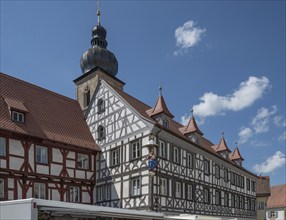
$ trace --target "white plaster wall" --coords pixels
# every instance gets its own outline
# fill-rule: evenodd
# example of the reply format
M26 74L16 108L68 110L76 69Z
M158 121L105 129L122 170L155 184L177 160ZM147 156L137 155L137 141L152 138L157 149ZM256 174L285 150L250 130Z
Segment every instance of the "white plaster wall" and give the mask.
M89 192L82 192L82 202L85 203L90 203L90 197L88 193Z
M74 176L74 170L72 169L67 169L67 171L69 175L69 177L73 178Z
M62 165L54 164L52 162L51 167L51 175L59 176L59 175L61 171L63 166Z
M0 168L7 168L7 165L6 160L2 159L0 159Z
M66 167L71 168L75 168L75 161L70 160L66 160Z
M23 147L21 143L21 141L12 139L9 139L9 153L12 154L22 156L24 155L24 151Z
M49 174L49 166L41 165L36 165L36 172L38 173L45 174Z
M52 151L52 158L54 159L51 159L55 162L63 163L63 157L59 149L53 148Z
M58 191L59 190L52 189L52 200L55 200L60 201L60 195Z
M81 179L85 178L85 171L77 170L76 169L76 174L75 178L83 178Z
M24 161L24 159L18 158L11 156L10 155L9 165L10 169L16 170L20 170L20 168L22 165Z

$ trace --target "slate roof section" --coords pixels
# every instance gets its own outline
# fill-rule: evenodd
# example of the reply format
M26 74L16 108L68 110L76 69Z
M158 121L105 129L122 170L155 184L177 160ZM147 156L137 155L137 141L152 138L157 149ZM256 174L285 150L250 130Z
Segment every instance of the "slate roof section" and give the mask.
M239 151L238 147L235 147L233 154L230 155L230 159L233 160L244 160L244 159L241 155Z
M256 196L259 197L266 196L270 196L270 180L269 176L259 176L256 184Z
M170 117L170 118L174 118L174 116L168 109L164 99L162 95L160 95L157 100L154 108L151 109L147 111L147 114L151 117L153 117L160 114L164 114Z
M94 141L93 138L85 121L83 113L77 101L42 88L7 75L3 73L0 73L0 129L31 136L43 139L80 147L97 150L99 150L99 148ZM25 114L25 123L11 121L10 110L14 109Z
M282 185L278 185L274 186L271 187L271 195L268 199L267 203L267 207L268 209L273 208L286 208L286 184Z
M195 132L196 132L201 135L203 135L203 134L199 128L198 127L195 119L194 116L192 116L189 121L187 126L185 126L181 128L180 129L181 132L185 135Z

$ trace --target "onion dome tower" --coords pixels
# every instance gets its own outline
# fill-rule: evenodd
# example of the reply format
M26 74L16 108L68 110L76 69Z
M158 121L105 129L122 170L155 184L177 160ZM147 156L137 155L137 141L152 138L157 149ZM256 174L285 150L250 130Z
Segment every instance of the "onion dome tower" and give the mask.
M107 31L105 29L100 23L100 10L97 11L98 20L98 24L92 29L92 33L91 48L84 52L80 60L80 64L82 71L83 75L84 74L97 67L98 67L105 71L111 75L115 77L118 71L118 64L117 60L115 56L112 52L107 49L108 42L106 40Z

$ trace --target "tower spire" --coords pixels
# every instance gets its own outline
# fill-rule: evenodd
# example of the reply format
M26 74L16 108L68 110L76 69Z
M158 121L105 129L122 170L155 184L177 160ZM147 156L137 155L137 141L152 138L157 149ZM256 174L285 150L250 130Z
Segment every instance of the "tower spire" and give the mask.
M98 25L100 25L100 4L99 0L97 2L97 13L98 21Z

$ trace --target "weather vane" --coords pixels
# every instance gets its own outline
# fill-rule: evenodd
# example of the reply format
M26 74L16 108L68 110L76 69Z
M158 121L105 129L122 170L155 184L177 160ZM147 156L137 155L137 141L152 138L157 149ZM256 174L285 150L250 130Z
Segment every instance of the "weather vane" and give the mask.
M162 83L160 83L159 92L159 96L162 96Z

